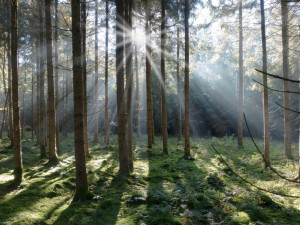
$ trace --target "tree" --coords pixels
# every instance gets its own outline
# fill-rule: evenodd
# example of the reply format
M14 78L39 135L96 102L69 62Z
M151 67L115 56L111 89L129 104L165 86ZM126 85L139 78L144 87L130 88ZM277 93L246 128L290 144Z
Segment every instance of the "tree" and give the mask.
M85 158L86 158L85 152L84 139L84 102L83 90L82 64L81 47L82 49L81 30L80 23L81 25L80 14L80 0L72 0L71 4L72 12L72 40L73 62L73 80L74 102L74 132L75 152L75 156L76 164L75 162L76 170L76 189L75 198L84 198L84 193L88 192L88 183L87 178Z
M241 0L239 0L239 7L238 5L239 11L239 92L238 111L238 146L241 147L243 146L243 117L242 119L243 113L243 30L242 17L243 17L242 13L243 7L242 5L243 1Z
M19 107L18 86L19 88L18 81L18 13L17 15L18 9L18 0L12 0L11 3L11 55L12 77L12 94L13 116L13 132L14 142L13 140L14 146L14 181L16 185L20 184L22 181L23 172L22 157L21 133L20 130L20 118Z
M288 4L285 0L281 0L281 8L282 30L282 61L283 77L285 78L289 78L289 53L288 20ZM285 80L284 83L284 91L285 91L283 95L284 103L284 136L285 154L289 159L293 159L292 153L291 150L291 136L290 117L290 113L289 109L290 105L289 93L286 92L289 90L289 82Z
M181 99L180 95L181 91L180 74L180 36L180 27L178 23L177 26L177 42L176 61L176 72L177 90L177 110L178 130L178 141L181 141L182 136L182 132L181 113ZM179 1L177 0L177 4L179 8ZM178 20L179 18L179 12L178 13ZM177 10L179 11L179 9Z
M161 117L162 130L163 140L163 150L164 154L168 154L168 141L167 120L167 113L165 88L166 88L165 84L166 80L165 65L165 53L166 33L166 18L165 14L166 8L166 2L167 1L163 0L161 2L161 11L162 15L161 20L161 75L162 79L161 92L161 99L162 103L161 112L162 116Z
M267 60L266 39L265 23L264 4L264 0L260 0L261 12L261 26L262 44L262 48L263 58L262 56L263 62L263 73L264 71L263 78L263 101L262 99L263 105L263 113L264 133L264 158L265 168L269 167L270 165L269 143L269 123L268 102L267 75L264 73L267 73Z
M130 170L129 168L128 149L127 145L126 124L127 124L126 119L125 99L124 86L124 36L124 0L116 1L116 67L117 75L116 73L117 91L117 103L118 125L118 132L119 154L119 175L121 178L125 175L129 174Z
M106 0L106 13L105 24L106 29L105 46L105 138L105 144L108 145L109 143L109 126L108 109L108 49L109 31L109 17L108 19L109 13L109 2L110 1Z
M150 24L151 24L150 19L150 15L149 2L150 1L146 0L146 49L146 89L147 109L147 126L148 144L148 148L152 148L153 138L153 122L152 115L153 117L152 107L151 86L151 40L150 36L151 31Z
M95 3L95 75L94 94L94 110L95 114L94 127L94 142L97 143L98 141L98 120L99 116L98 109L99 109L98 104L99 104L98 97L98 75L99 77L98 70L99 65L98 67L99 62L98 57L98 1L96 0Z
M56 150L56 129L55 114L56 116L55 109L55 105L54 84L53 70L52 51L52 31L50 6L52 0L46 0L45 3L45 11L46 31L46 35L47 57L47 73L48 95L48 106L47 108L49 136L49 161L54 162L58 162Z
M185 0L185 7L184 11L185 17L185 63L185 82L184 86L185 90L185 147L184 158L187 159L190 157L190 126L189 122L190 117L189 108L189 16L190 12L189 5L189 0Z

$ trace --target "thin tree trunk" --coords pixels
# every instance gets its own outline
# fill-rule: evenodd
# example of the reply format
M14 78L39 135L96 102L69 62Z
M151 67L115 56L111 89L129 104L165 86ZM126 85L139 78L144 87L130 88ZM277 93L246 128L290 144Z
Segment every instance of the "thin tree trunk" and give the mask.
M39 44L39 39L37 36L36 41L36 78L36 85L37 83L36 92L36 121L35 119L36 125L36 132L37 140L36 144L39 145L40 145L40 76L41 72L40 67L40 62L39 51L38 49L40 45Z
M138 44L136 41L135 46L135 60L136 78L136 131L137 137L139 137L141 136L140 125L140 120L139 116L140 112L140 105L139 88L139 79L138 56ZM136 34L136 29L135 31L135 36Z
M88 191L88 185L85 160L86 156L84 138L84 93L82 70L82 58L81 51L82 45L80 23L81 25L80 14L80 0L72 0L71 4L72 10L72 40L73 62L73 80L74 102L74 132L75 152L75 156L76 164L75 162L76 170L76 189L75 198L83 198L85 193Z
M54 39L55 57L55 102L56 116L55 121L56 119L56 146L58 152L60 149L60 120L59 115L60 111L59 106L59 95L58 78L59 74L58 63L58 0L55 0L55 26Z
M243 18L242 11L242 0L240 0L239 3L239 93L238 112L238 146L241 147L243 146L243 100L243 31L242 16Z
M125 104L124 81L124 40L123 36L124 32L124 0L116 1L116 15L117 13L116 22L116 64L117 78L116 76L117 84L117 102L118 124L118 132L119 154L119 175L121 178L125 175L129 174L130 170L129 167L128 150L127 146L126 125L126 115Z
M12 34L11 39L11 52L12 74L12 96L13 112L13 116L14 146L14 181L17 185L21 183L23 174L22 155L21 137L20 128L20 116L19 109L18 86L18 18L17 14L18 6L18 0L11 0L11 30Z
M190 13L189 4L189 0L185 0L185 85L185 134L185 148L184 157L185 159L189 159L190 155L190 126L189 122L190 118L189 111L189 17Z
M165 52L166 32L166 18L165 14L166 8L166 1L162 0L161 5L162 9L161 28L161 74L162 78L161 93L162 106L161 117L162 125L163 145L163 150L164 154L168 154L168 141L167 122L167 116L166 97L165 91L166 85L165 62Z
M265 168L269 167L270 165L269 141L269 127L268 106L268 92L267 85L268 87L267 80L267 75L264 73L267 73L267 59L266 38L265 23L264 4L264 0L260 0L261 8L261 27L262 41L263 61L263 73L264 71L263 78L263 101L262 99L263 105L263 113L264 133L264 158Z
M152 128L153 130L152 123L152 111L151 107L152 103L151 88L151 50L150 25L150 15L149 4L148 0L146 0L146 83L147 113L147 124L148 144L148 148L152 148L153 138L153 133Z
M98 129L99 117L99 109L98 104L99 106L98 97L98 80L99 74L98 69L99 65L98 54L98 0L96 0L95 3L96 4L95 7L95 77L94 96L94 111L95 113L94 118L95 116L94 123L94 143L97 143L99 138L98 132L99 128Z
M282 63L283 71L283 77L285 78L289 78L289 53L288 20L288 3L283 0L281 0L281 7L282 29L282 55L283 65ZM287 158L292 159L293 159L292 153L291 150L291 137L290 116L290 111L288 110L290 106L290 100L289 93L286 92L289 90L289 83L288 81L284 81L284 91L285 91L283 95L285 111L284 109L284 136L285 154Z
M51 11L50 7L51 3L52 0L45 0L45 11L46 31L46 35L47 57L47 73L48 95L48 99L47 104L48 102L47 111L48 118L49 152L49 161L53 162L57 162L58 161L57 157L56 148L56 136L55 105L54 83L53 70L52 49L52 38Z
M179 25L177 25L177 60L176 58L177 64L176 72L177 76L177 94L178 114L177 112L178 118L177 117L178 123L178 141L181 141L182 137L182 131L181 114L181 100L180 95L181 91L180 74L180 55L180 43L179 34L180 30L179 29Z
M31 138L33 142L34 140L34 131L35 129L34 124L35 126L34 121L34 75L33 77L34 71L34 67L32 67L32 76L31 83L32 81L31 86L31 119L32 117L31 122Z
M7 104L7 90L5 77L5 73L6 57L6 49L4 46L4 49L2 61L2 77L3 81L4 93L6 97L5 104L3 110L3 116L1 126L0 134L0 138L2 138L2 133L4 122L6 120L4 120L6 112Z
M84 124L83 122L84 130L84 140L85 152L86 156L89 156L88 139L87 119L87 70L86 65L87 67L86 56L86 19L87 15L86 14L86 0L83 0L81 3L81 19L82 25L81 29L82 35L82 62L83 82L83 97L84 117Z
M45 80L45 67L44 63L45 61L45 57L44 50L45 52L44 45L44 15L42 7L43 7L43 3L39 1L39 12L40 18L39 22L40 36L39 35L40 41L39 47L40 51L40 79L40 145L41 157L45 157L46 155L46 143L45 122L45 103L44 90L45 84L44 86Z
M108 48L109 30L109 18L108 20L109 12L109 1L107 0L106 3L106 31L105 50L105 140L104 140L106 145L110 144L109 143L109 127L108 108Z
M126 91L127 97L126 95L127 100L126 103L127 103L126 107L127 117L127 138L128 152L129 168L132 173L133 171L133 163L132 142L132 97L133 75L133 57L132 36L132 10L133 4L132 0L126 0L126 11L125 15L127 24L127 28L125 33L126 53Z

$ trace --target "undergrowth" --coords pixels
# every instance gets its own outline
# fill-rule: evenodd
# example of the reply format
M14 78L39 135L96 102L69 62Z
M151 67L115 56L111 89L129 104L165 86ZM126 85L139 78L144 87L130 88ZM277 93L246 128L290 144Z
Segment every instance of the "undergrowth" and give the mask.
M262 188L280 193L300 196L299 184L287 182L281 179L270 170L264 169L261 157L256 151L250 140L246 139L244 149L238 149L236 143L231 137L206 139L191 139L192 156L196 159L187 161L183 159L184 145L177 142L176 138L169 138L169 155L163 155L162 150L162 144L158 137L152 150L146 149L146 137L134 141L134 172L122 181L118 179L118 157L117 138L112 136L110 146L105 146L101 143L95 145L90 142L90 149L91 155L87 160L87 169L89 185L89 190L94 198L83 201L73 201L75 190L75 173L73 136L61 137L61 148L59 152L59 164L51 166L47 165L48 159L40 159L38 146L25 135L22 142L23 150L24 174L23 182L16 188L12 188L11 184L13 180L13 149L9 148L9 141L2 138L0 146L0 224L100 224L107 225L122 224L127 225L136 224L140 225L213 224L300 224L300 200L296 198L289 198L260 191L240 180L235 174L236 173L258 186ZM281 142L273 142L271 148L271 158L272 166L289 178L296 178L298 169L296 161L289 160L284 157L283 146ZM215 146L232 169L227 168L223 160L212 150L211 143ZM296 155L295 145L292 152ZM262 145L262 141L258 141L258 145Z

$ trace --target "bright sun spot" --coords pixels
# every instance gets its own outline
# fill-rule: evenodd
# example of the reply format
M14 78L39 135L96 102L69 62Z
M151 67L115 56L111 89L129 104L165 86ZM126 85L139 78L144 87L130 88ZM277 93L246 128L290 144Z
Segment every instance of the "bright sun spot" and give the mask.
M136 41L138 45L142 45L145 44L146 40L146 36L144 31L143 29L138 27L134 33L133 31L133 40L135 43Z

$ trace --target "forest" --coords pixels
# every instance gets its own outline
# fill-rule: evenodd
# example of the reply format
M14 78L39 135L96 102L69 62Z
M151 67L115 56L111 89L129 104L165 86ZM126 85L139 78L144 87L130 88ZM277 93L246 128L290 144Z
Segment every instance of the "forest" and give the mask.
M300 28L300 0L295 0L0 0L0 224L50 224L154 225L281 224L300 224Z

